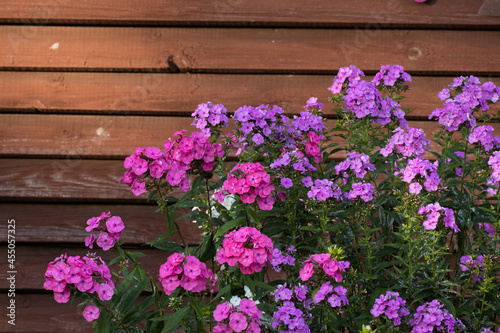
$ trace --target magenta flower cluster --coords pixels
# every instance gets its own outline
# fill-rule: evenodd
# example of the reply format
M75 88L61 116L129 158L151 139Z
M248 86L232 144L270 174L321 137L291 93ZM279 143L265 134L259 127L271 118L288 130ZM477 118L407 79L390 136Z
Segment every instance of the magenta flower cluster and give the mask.
M88 254L82 258L79 256L68 256L64 254L49 263L45 275L44 289L54 291L54 299L59 303L66 303L69 301L73 287L79 291L91 294L96 293L101 300L105 301L110 300L114 293L114 289L115 285L111 279L111 274L109 269L105 262L99 257Z
M170 139L164 142L164 153L157 147L137 148L134 153L125 159L124 166L127 170L122 178L119 182L124 182L131 187L131 191L137 196L147 191L146 188L147 178L160 179L164 177L171 186L176 187L186 192L190 187L190 183L187 176L189 171L193 173L201 171L212 171L214 166L215 156L220 157L224 157L224 150L220 144L211 144L208 137L199 132L193 132L191 136L184 136L185 131L181 131L174 133L175 140Z
M313 185L312 180L310 176L302 178L302 182L306 187L310 187L310 192L309 190L307 194L308 198L314 198L319 201L324 201L332 197L339 201L343 200L342 199L342 193L340 187L330 180L326 179L315 179L314 183Z
M400 325L402 317L409 315L410 313L406 307L406 301L400 297L398 292L387 291L386 293L381 295L376 299L374 304L370 312L374 317L378 317L384 315L396 326Z
M434 300L418 307L414 316L409 321L409 325L413 327L411 333L428 333L434 332L435 328L438 331L445 330L449 333L454 333L456 329L465 328L461 321L453 317L444 306L438 300Z
M239 309L227 302L218 305L213 313L213 317L218 323L213 329L212 333L225 333L240 332L244 331L248 333L261 333L260 323L260 319L262 316L262 312L258 309L256 304L252 299L242 298L239 305Z
M453 229L455 232L459 232L460 230L456 224L453 210L449 208L443 207L437 202L435 203L431 203L425 206L421 206L418 211L418 214L424 215L425 219L423 222L423 225L426 230L432 230L436 229L439 220L441 216L441 211L444 211L443 221L446 227Z
M307 322L308 319L312 318L311 314L306 312L312 308L312 300L306 297L309 289L306 285L300 285L287 287L287 283L283 285L279 284L276 288L273 294L278 305L277 310L273 315L274 320L272 324L272 329L280 329L279 332L289 332L306 333L311 332Z
M360 81L361 77L366 75L354 65L350 65L352 66L340 68L337 75L334 79L332 85L329 89L334 95L340 93L345 86L351 86L355 84Z
M230 266L234 266L237 264L243 274L251 274L255 272L259 272L266 266L267 262L272 260L273 244L270 238L264 234L260 233L256 228L250 227L243 227L238 230L234 230L224 236L222 246L217 253L216 257L219 264L227 263Z
M210 137L211 133L210 128L223 127L228 127L228 122L227 111L223 104L214 104L210 102L199 104L197 108L191 115L194 119L192 125L199 129L204 136Z
M381 154L386 157L393 153L394 149L399 153L406 157L423 158L426 150L430 149L430 141L426 140L426 136L423 130L410 127L398 127L393 131L394 133L390 139L388 145L380 150Z
M392 116L399 120L400 126L406 126L407 122L404 118L405 114L400 105L389 97L383 98L377 88L373 83L362 80L348 87L344 98L346 108L344 112L350 111L355 118L360 118L370 117L373 122L385 125L392 121Z
M279 157L275 161L270 164L270 168L279 171L284 172L292 169L302 174L304 174L312 171L316 171L316 167L313 166L303 152L296 148L292 150L288 150L284 149Z
M338 261L334 258L328 253L323 253L321 254L315 254L311 255L308 259L304 261L304 267L300 270L299 274L302 281L306 281L310 279L314 274L319 274L323 272L329 276L333 278L338 282L341 282L343 278L342 274L351 264L347 261Z
M124 225L122 219L118 216L111 216L110 212L104 212L98 217L94 217L90 218L87 222L87 226L85 230L88 232L95 231L95 230L99 232L98 237L95 233L85 238L85 245L92 250L94 242L105 251L106 251L113 247L116 243L121 237L122 230L124 229Z
M478 126L472 129L468 139L468 142L472 144L478 142L482 145L486 152L487 151L496 148L500 147L500 137L492 134L494 130L492 126L488 125Z
M318 98L316 97L310 97L306 102L306 106L304 106L304 109L306 109L306 111L321 111L324 106L322 103L318 102Z
M445 101L443 108L437 108L430 114L429 119L438 118L438 122L445 127L446 130L451 132L457 130L462 126L473 128L476 124L476 120L474 116L475 109L479 109L485 111L489 109L489 104L499 102L500 87L496 87L492 82L487 82L482 85L478 78L471 75L468 77L459 77L454 79L453 83L449 85L449 89L442 90L438 95L441 100Z
M394 173L395 176L402 175L402 181L410 184L409 189L409 193L415 194L419 194L422 189L422 185L418 182L412 181L416 178L424 179L424 185L427 191L436 191L441 183L437 170L438 162L431 163L430 161L418 158L414 158L407 161L407 164L405 168ZM421 176L417 178L418 174Z
M485 270L482 267L485 265L484 260L484 256L482 255L478 255L475 259L470 255L465 255L460 258L460 262L459 266L462 271L474 271L473 274L472 279L477 282L481 282L480 281L486 277L483 275L478 275L478 272L484 273Z
M403 67L399 65L386 65L381 67L380 71L375 75L371 82L377 86L383 82L383 85L393 87L396 83L401 84L405 82L411 82L411 76L405 72Z
M180 286L188 291L195 292L201 292L207 290L207 284L209 284L211 293L215 291L215 278L213 272L207 268L205 263L201 262L194 256L185 256L184 254L174 253L168 257L166 262L160 266L159 273L159 280L163 287L166 294L170 295L176 288Z
M279 138L271 137L271 134L278 134L284 131L280 127L283 122L281 116L284 112L282 109L275 105L271 107L268 105L261 105L257 107L247 106L238 108L234 113L232 117L235 121L239 131L243 136L239 138L242 142L246 136L250 135L249 140L254 146L258 146L264 143L266 137L274 141Z
M365 202L368 202L372 200L374 195L376 192L375 187L373 184L362 182L357 182L352 184L352 189L348 192L344 193L344 196L348 199L352 201L357 200L355 199L359 198Z
M326 297L328 302L332 308L339 307L343 305L345 306L349 304L348 299L346 295L348 290L342 286L338 286L334 287L330 284L330 281L326 281L328 282L323 283L317 292L313 295L313 301L317 304L324 300Z
M496 188L490 187L486 190L489 195L492 196L496 195L498 193L498 189L500 178L500 151L496 151L494 152L493 152L488 161L488 165L490 166L492 170L492 174L491 175L488 179L487 181L487 185L492 185L498 187Z
M242 164L237 164L231 171L224 183L222 188L224 192L220 191L217 197L218 201L222 203L225 196L225 192L232 194L238 194L240 197L242 202L250 204L256 201L260 209L265 210L271 210L274 203L274 199L272 195L272 191L275 190L275 186L271 184L270 176L265 170L264 166L259 163L246 163Z
M370 163L369 156L363 153L349 152L347 154L347 158L343 161L334 167L337 173L337 174L343 173L344 178L348 178L348 174L345 171L349 169L357 178L364 178L367 172L375 170L375 166Z

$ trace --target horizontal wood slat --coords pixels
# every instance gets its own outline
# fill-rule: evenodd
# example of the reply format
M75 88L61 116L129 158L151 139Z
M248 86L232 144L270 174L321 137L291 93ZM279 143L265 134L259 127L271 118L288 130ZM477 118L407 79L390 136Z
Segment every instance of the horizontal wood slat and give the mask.
M156 25L210 25L267 26L346 26L370 24L374 27L410 26L425 27L432 25L447 27L481 26L486 27L499 26L499 22L493 17L477 14L483 1L453 0L431 1L427 4L418 4L411 1L379 1L359 0L355 1L343 0L335 1L319 0L305 4L301 0L268 2L264 0L245 1L241 0L226 0L204 1L188 0L180 2L171 0L167 1L151 0L145 6L138 0L119 0L111 2L58 0L50 2L3 0L0 3L2 10L0 14L0 22L30 24L34 23L43 24L86 24L125 25L137 24Z
M115 201L124 202L143 202L147 196L143 195L138 199L130 191L127 186L118 184L118 180L122 177L124 170L122 161L63 159L0 159L0 166L0 198L3 202L14 200L26 201L35 200L47 201L51 200L81 202L86 201L111 202Z
M60 204L40 204L32 203L28 204L2 203L0 209L5 218L16 220L16 243L54 243L61 242L78 244L83 246L85 237L89 235L85 230L87 220L94 216L98 216L103 212L111 212L112 215L121 217L125 225L123 236L126 244L142 245L155 239L162 234L167 232L166 219L165 215L156 212L157 205L108 205L102 204L96 205ZM185 219L177 221L186 242L190 244L197 244L201 242L200 229L190 220ZM0 224L0 242L7 242L7 224ZM184 215L191 210L187 208L178 211L177 217ZM180 239L176 233L171 239L180 243Z
M43 290L44 276L48 264L65 252L69 256L85 256L88 252L95 253L99 256L107 263L119 256L117 252L105 251L98 249L89 250L83 246L77 247L61 247L56 245L51 247L45 246L20 246L16 247L16 289ZM138 251L143 252L146 256L140 258L141 267L145 269L147 273L157 281L159 274L159 268L167 259L171 253L155 249L129 248L124 248L133 252ZM0 289L9 289L9 282L6 280L8 268L7 263L0 262ZM115 264L109 267L115 271L119 269L118 264ZM114 278L115 284L119 284L120 281Z
M274 104L281 107L288 113L300 113L309 97L315 96L327 106L323 110L327 116L332 114L331 105L328 100L332 93L327 89L331 84L335 74L331 75L243 75L213 74L166 74L144 73L112 73L22 72L15 71L0 73L0 112L20 112L108 114L114 113L136 115L180 115L189 116L199 104L209 101L224 104L229 113L244 105ZM427 117L436 107L440 107L442 103L436 94L453 81L453 77L429 77L413 76L409 91L404 94L405 98L400 104L413 109L408 118ZM500 77L481 77L481 82L492 81L496 84L500 84Z
M297 73L302 72L333 73L340 67L356 64L359 68L376 72L382 64L399 64L416 73L491 73L493 68L498 72L500 64L500 31L380 30L371 31L344 29L329 30L323 29L269 29L165 28L123 28L48 26L0 26L0 69L30 69L91 71L99 70L140 71L155 70L159 72L179 69L184 72L275 72Z
M51 333L93 333L92 324L86 321L82 315L83 307L77 307L77 304L60 304L54 301L53 295L48 293L42 294L30 294L17 292L15 297L16 305L16 317L15 326L8 324L5 310L4 313L5 318L0 322L0 332L16 332L23 333L28 332ZM10 298L3 296L0 306L5 309Z
M100 116L63 115L0 114L0 155L15 156L23 157L27 155L38 156L54 156L68 159L62 164L73 165L70 169L81 169L87 162L77 158L112 158L121 159L133 153L136 147L154 146L163 149L163 143L176 131L187 129L190 133L197 128L190 126L191 118L181 117ZM410 127L422 128L429 138L439 127L438 121L410 121ZM53 169L57 169L57 164L61 163L58 159L51 162L44 162L53 165ZM330 129L334 124L334 120L328 120L327 125ZM88 163L108 163L104 161L88 161ZM114 174L113 177L122 177L123 166L119 175ZM111 172L110 166L114 161L105 166ZM338 153L334 158L343 158ZM116 160L117 165L123 163Z

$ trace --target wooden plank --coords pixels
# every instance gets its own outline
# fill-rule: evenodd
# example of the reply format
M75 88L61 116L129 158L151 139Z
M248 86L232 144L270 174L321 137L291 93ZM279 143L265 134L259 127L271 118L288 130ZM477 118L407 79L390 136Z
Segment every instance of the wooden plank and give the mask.
M82 315L83 308L75 305L55 303L54 296L48 293L42 294L38 294L16 293L15 302L16 300L16 317L15 326L8 324L6 318L0 322L0 332L29 332L52 333L65 333L69 332L76 333L89 333L93 332L91 323L87 322ZM3 297L1 303L2 309L7 308L8 297Z
M270 2L262 0L245 1L239 0L221 0L201 2L195 0L177 1L150 0L146 7L137 0L116 0L111 2L89 1L82 2L66 0L43 2L35 0L26 0L21 2L13 0L1 0L0 23L45 24L94 24L117 25L196 25L269 26L315 26L330 27L370 24L370 28L404 26L426 27L433 25L448 27L463 27L468 26L499 27L498 20L477 14L482 1L455 0L442 0L428 4L418 4L411 1L402 2L398 1L340 0L333 2L325 0L310 2L306 6L299 0Z
M303 110L303 106L309 97L315 96L327 106L323 109L326 115L332 115L331 106L327 99L332 95L328 89L335 75L249 75L203 74L109 73L27 72L12 72L0 73L0 112L84 113L89 114L174 115L189 116L200 103L211 101L224 104L229 113L244 105L274 104L281 107L288 113L297 113ZM410 84L411 90L406 93L401 105L413 108L408 119L427 117L433 109L442 105L436 94L453 81L453 77L431 77L413 76ZM500 79L496 77L481 77L481 82L491 81L500 86Z
M117 116L46 115L20 114L0 114L0 154L19 155L27 154L37 156L48 155L73 158L78 156L97 157L111 157L116 158L132 154L137 147L154 146L162 148L165 141L177 131L185 129L191 132L198 129L190 125L193 118L185 117L151 117Z
M485 0L479 10L479 14L482 15L500 17L500 0Z
M0 209L5 217L16 221L16 243L55 243L59 242L72 243L83 245L85 237L89 235L85 230L87 220L94 216L98 216L103 212L110 212L115 216L120 216L125 224L123 234L126 244L142 245L155 239L167 231L166 218L162 213L156 213L156 205L114 205L99 204L95 205L61 204L42 204L32 203L28 204L16 203L1 203ZM199 244L202 239L199 228L190 220L185 220L178 221L183 237L188 244ZM7 242L7 224L0 224L0 242ZM188 213L190 209L184 209L179 211L178 217ZM176 234L171 240L180 242L180 238ZM120 188L123 186L115 185Z
M91 71L100 70L137 71L157 71L180 70L184 72L220 72L243 73L259 72L288 73L333 73L336 69L353 64L364 70L377 72L381 64L401 64L408 71L416 73L472 73L479 74L498 73L500 66L500 31L386 30L365 31L358 29L264 29L164 28L126 28L34 26L30 35L23 34L24 26L0 26L0 40L3 46L0 50L0 69L30 69Z
M0 176L0 199L5 202L5 200L31 201L35 200L40 201L56 200L60 202L97 202L101 203L108 202L139 202L144 203L146 197L143 193L139 200L130 191L127 186L118 184L118 180L122 177L124 170L122 161L68 159L2 159L0 165L2 172Z
M48 156L62 158L66 158L65 165L73 165L69 169L78 169L89 163L108 163L104 161L85 161L78 158L105 158L122 159L133 153L136 147L154 146L163 149L163 143L176 131L186 129L190 132L197 129L189 125L192 119L184 117L146 117L124 116L98 116L64 115L0 114L0 155L12 157L23 157L27 155L34 157ZM428 136L439 128L439 124L435 121L411 121L410 126L424 129ZM113 177L121 178L124 169L116 168L110 169L110 164L105 164L109 172L113 172ZM45 163L57 165L51 169L57 169L60 159ZM330 129L334 124L334 120L327 120L327 125ZM342 158L342 155L336 155L335 158ZM91 173L84 177L92 178ZM118 166L122 161L116 161Z
M107 263L119 256L116 252L104 251L97 249L90 250L82 246L76 247L62 246L56 244L52 246L16 246L16 290L44 290L43 285L45 280L44 276L48 264L56 258L65 253L69 256L85 256L89 251L98 255ZM130 251L140 251L147 255L140 258L141 267L145 269L147 273L157 281L159 274L159 268L167 259L170 253L156 249L128 248L124 248ZM9 289L9 283L6 279L8 276L7 271L11 271L8 267L6 262L2 261L0 265L1 270L0 275L0 289L4 290ZM119 269L118 264L115 264L109 267L114 271ZM117 285L120 281L115 278L114 281Z

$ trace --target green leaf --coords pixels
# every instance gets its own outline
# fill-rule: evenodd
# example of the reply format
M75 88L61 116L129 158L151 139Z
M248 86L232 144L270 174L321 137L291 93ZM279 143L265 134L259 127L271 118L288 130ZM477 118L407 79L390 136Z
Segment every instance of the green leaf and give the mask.
M214 236L214 238L217 238L224 234L230 230L244 223L246 219L245 216L240 216L230 221L225 223L224 225L219 228Z
M191 200L184 200L186 201L179 202L173 205L173 207L183 207L181 208L188 207L195 207L204 208L208 207L203 203L199 201Z
M161 250L172 252L182 252L184 248L178 243L171 241L165 240L161 240L163 241L158 241L151 244L154 247Z
M185 316L189 313L191 309L190 307L186 307L186 308L181 309L172 314L166 316L165 315L163 320L167 321L165 326L162 331L162 333L169 332L177 325L178 325Z
M260 219L257 214L251 207L247 206L245 206L245 210L246 212L253 221L260 227L262 227L262 225L260 221Z
M231 286L232 285L228 284L220 290L216 296L212 299L212 302L216 301L217 299L231 291Z

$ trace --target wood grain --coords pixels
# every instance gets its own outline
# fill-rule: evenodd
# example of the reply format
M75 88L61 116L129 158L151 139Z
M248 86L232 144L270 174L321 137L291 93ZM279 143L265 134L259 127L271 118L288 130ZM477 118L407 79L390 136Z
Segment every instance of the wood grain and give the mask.
M331 105L327 100L332 95L328 89L335 75L256 75L196 74L120 73L22 72L3 72L0 76L0 112L16 112L102 114L190 116L199 104L209 101L224 104L230 113L244 105L274 104L280 106L288 113L299 113L309 97L316 96L325 106L324 111L326 115L332 115ZM408 119L425 118L436 108L442 105L436 94L453 81L453 77L433 77L413 76L410 84L411 90L405 93L405 98L401 104L412 109ZM499 77L481 77L481 82L492 81L498 85L500 81Z
M24 201L46 201L57 200L61 202L96 202L100 203L135 202L144 203L147 197L144 193L140 198L135 197L130 191L126 185L119 185L118 181L124 173L122 161L94 160L69 159L2 159L0 165L1 174L0 179L0 198L3 202L7 200Z
M142 245L155 239L162 234L167 232L166 219L165 215L156 212L156 205L69 204L3 203L0 206L3 216L16 221L16 243L46 243L53 244L58 242L84 244L84 239L89 235L85 230L87 220L94 216L98 216L103 212L110 212L115 216L120 216L125 224L125 228L122 234L126 244ZM178 223L185 241L189 244L199 244L202 239L200 231L191 220L179 220ZM7 223L0 225L0 242L7 242ZM180 209L177 218L188 213L190 209ZM180 242L180 238L176 234L171 240Z
M63 247L55 245L51 246L20 246L16 247L16 289L21 290L44 290L43 285L45 280L44 275L47 269L47 265L61 255L66 253L69 256L85 256L90 250L82 246L76 246L72 247L66 246ZM139 251L147 255L140 258L141 267L145 269L147 273L157 281L159 274L159 268L167 259L171 253L164 251L153 249L130 248L124 247L124 249L134 252ZM0 266L2 270L0 274L0 289L9 289L9 282L6 280L8 268L6 263L2 262ZM116 258L118 254L114 252L93 249L89 252L96 253L107 263ZM114 271L120 270L117 263L109 267ZM115 284L119 284L119 280L114 279Z
M30 24L91 24L114 25L166 25L243 26L282 26L335 27L339 26L368 25L373 28L382 27L426 27L430 26L453 27L498 27L500 23L493 18L477 14L483 1L451 0L442 0L428 4L418 4L411 1L400 1L339 0L334 2L325 0L308 2L306 7L300 0L270 2L262 0L245 1L239 0L220 0L199 2L195 0L175 1L150 0L146 7L138 0L118 0L107 2L91 0L82 2L66 0L60 0L49 2L42 2L35 0L26 0L21 2L13 0L0 0L0 22Z
M87 322L82 315L83 308L78 308L76 304L60 304L54 301L53 295L48 293L40 294L34 294L18 292L15 299L16 303L16 325L14 326L8 324L6 319L0 322L0 332L17 332L21 333L28 332L53 333L89 333L93 332L91 323ZM7 297L2 297L2 301L0 302L0 306L5 309L9 300Z
M500 31L446 30L385 30L365 31L358 29L282 29L146 28L42 26L33 26L30 34L22 33L26 26L0 26L0 39L5 47L0 48L0 69L72 70L83 71L109 70L116 71L149 71L164 72L178 69L184 72L273 73L333 73L335 69L353 64L362 69L373 72L377 71L381 64L400 64L408 71L418 73L472 73L479 74L498 73L500 66Z
M50 157L65 158L65 161L56 160L45 163L55 164L62 163L61 169L79 169L88 163L108 163L99 167L104 167L111 173L108 179L119 179L125 170L117 166L122 162L116 161L116 167L110 168L115 162L95 161L84 161L79 158L105 158L122 159L133 153L136 147L154 146L163 149L163 143L175 132L183 129L196 130L193 126L189 126L192 120L186 117L99 116L65 115L0 114L0 155L15 157L23 157L29 155L35 157ZM410 121L410 127L422 128L429 138L438 129L439 125L436 121ZM332 128L335 120L327 120L327 128ZM333 158L343 158L343 154L336 154ZM76 167L64 167L73 163ZM89 173L85 177L89 179L93 176Z

